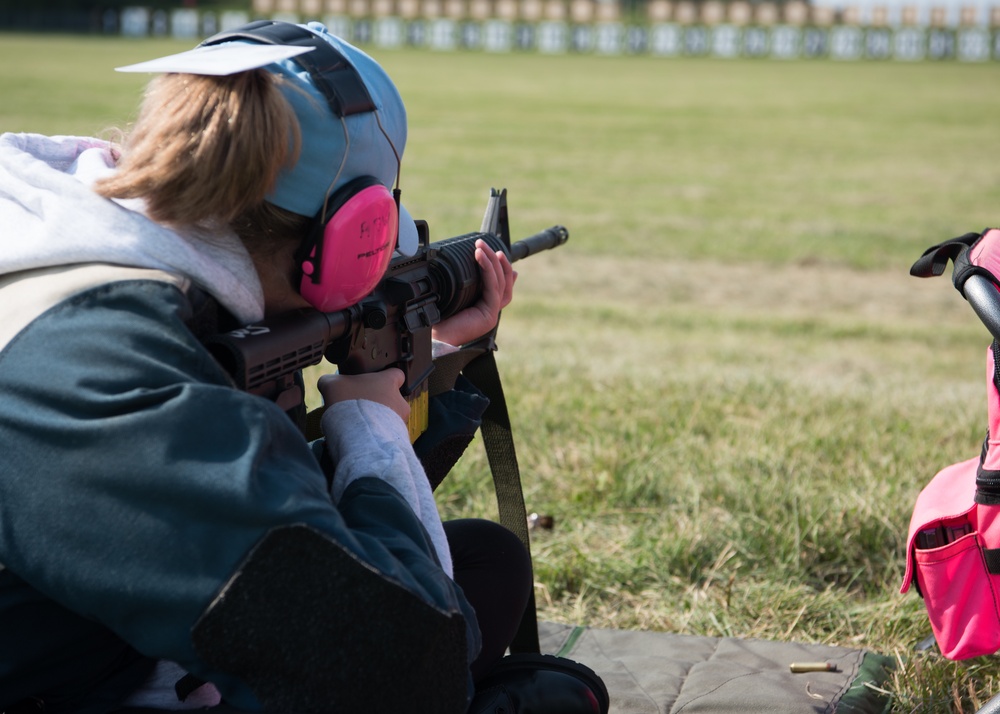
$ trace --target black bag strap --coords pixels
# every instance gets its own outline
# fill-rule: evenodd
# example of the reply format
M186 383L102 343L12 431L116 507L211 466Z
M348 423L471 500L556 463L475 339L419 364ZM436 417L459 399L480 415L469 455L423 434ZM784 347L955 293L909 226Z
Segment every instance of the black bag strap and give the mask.
M990 548L983 548L982 550L986 567L988 572L995 575L1000 573L1000 548L988 549Z
M952 279L954 287L965 297L965 284L971 275L981 275L997 285L999 276L993 275L989 270L979 265L969 257L970 250L992 229L986 227L983 231L976 233L971 232L940 243L927 249L910 268L910 275L923 278L938 276L944 273L950 259L954 264Z
M530 555L530 541L525 504L508 411L493 350L488 349L465 366L463 373L489 400L480 429L491 470L498 504L499 522L518 536ZM539 653L540 649L534 591L532 588L526 608L510 649L512 653Z
M978 233L967 233L932 246L924 251L920 258L911 266L910 271L911 276L924 278L938 276L944 273L949 260L953 261L982 237L983 232Z

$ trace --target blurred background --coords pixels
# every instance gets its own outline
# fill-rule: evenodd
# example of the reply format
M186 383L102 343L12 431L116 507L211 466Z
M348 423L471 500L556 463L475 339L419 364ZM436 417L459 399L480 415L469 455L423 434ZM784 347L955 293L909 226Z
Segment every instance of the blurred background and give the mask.
M188 38L203 36L260 17L289 20L322 19L332 30L358 43L387 47L424 46L439 49L534 50L550 53L574 52L735 57L831 57L837 59L953 59L982 62L1000 55L996 29L1000 26L1000 5L992 0L763 0L179 0L39 0L31 3L3 0L0 4L0 29L91 33Z

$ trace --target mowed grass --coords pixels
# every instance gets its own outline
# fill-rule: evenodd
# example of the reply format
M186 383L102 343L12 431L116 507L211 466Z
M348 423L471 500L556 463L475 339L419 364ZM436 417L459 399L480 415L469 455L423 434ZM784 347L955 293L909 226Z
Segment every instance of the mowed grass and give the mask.
M498 357L512 416L529 511L554 516L554 528L532 533L540 617L595 626L832 643L899 657L891 687L896 712L972 712L1000 689L996 657L953 663L913 647L931 632L919 596L899 594L908 522L916 494L940 467L978 454L985 427L985 352L990 337L946 278L918 281L906 272L926 246L1000 221L1000 64L784 62L371 50L397 81L409 109L410 137L402 168L403 199L413 214L430 222L433 240L477 230L490 186L507 187L515 238L559 222L571 230L568 245L520 264L516 300L503 314ZM0 35L0 130L88 134L128 124L146 77L114 74L109 68L184 49L190 42ZM486 460L476 443L437 493L446 517L495 514Z

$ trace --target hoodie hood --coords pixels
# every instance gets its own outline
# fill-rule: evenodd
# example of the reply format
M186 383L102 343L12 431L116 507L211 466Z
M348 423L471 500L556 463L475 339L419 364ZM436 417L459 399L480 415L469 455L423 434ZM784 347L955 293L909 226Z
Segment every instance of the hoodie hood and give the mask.
M0 136L0 225L4 226L4 242L0 248L0 276L31 269L97 262L160 270L185 275L214 297L241 322L250 323L263 318L263 294L253 262L237 236L227 229L202 233L175 231L146 218L141 200L108 200L91 191L92 184L115 171L114 155L109 142L90 138L7 133Z

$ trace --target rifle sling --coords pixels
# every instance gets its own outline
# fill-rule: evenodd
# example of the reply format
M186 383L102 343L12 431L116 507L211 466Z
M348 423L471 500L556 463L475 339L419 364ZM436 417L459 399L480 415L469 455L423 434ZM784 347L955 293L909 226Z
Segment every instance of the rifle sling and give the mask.
M499 522L518 536L530 555L530 543L525 504L508 411L493 350L487 350L466 366L462 373L490 400L480 428L493 477L498 506ZM535 596L532 588L528 602L510 649L512 653L538 653L540 649L537 622Z

